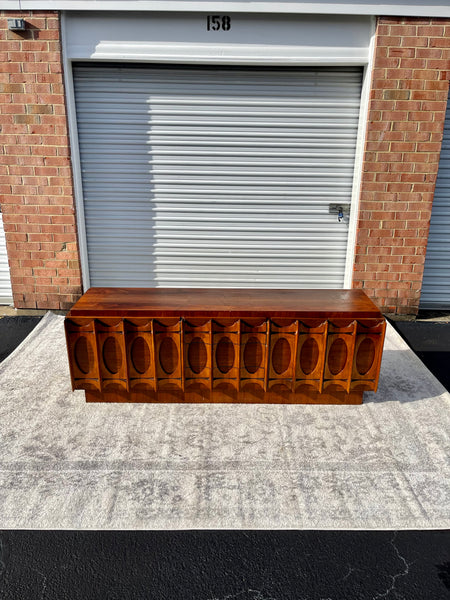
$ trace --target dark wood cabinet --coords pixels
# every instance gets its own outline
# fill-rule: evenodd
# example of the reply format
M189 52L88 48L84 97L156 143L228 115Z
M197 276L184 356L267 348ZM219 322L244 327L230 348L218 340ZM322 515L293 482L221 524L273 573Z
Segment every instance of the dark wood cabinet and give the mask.
M362 402L363 392L377 390L385 331L385 321L379 310L361 290L285 290L130 288L90 288L74 306L64 320L73 389L85 389L87 401L180 402L319 403L357 404Z

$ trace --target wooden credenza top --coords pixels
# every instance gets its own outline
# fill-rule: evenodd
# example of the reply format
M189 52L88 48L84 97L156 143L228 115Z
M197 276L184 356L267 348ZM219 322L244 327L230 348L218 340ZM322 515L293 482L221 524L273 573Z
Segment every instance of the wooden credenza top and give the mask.
M382 318L381 312L362 290L358 289L236 289L224 288L220 289L200 288L114 288L92 287L78 301L69 312L68 317L131 317L197 317L202 316L210 318L244 317L313 318Z

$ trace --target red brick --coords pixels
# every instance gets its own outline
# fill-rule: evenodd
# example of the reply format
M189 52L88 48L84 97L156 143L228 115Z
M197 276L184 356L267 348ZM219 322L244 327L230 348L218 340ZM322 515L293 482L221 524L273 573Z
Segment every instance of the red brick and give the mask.
M27 106L27 112L30 114L53 114L54 110L53 106L49 104L31 104Z
M413 58L416 54L416 48L412 47L411 48L395 47L389 47L387 52L388 56L396 57L409 58Z
M44 40L58 40L59 38L59 31L57 30L42 30L38 32L37 33L37 39Z
M422 102L418 101L409 100L407 101L397 101L395 106L396 110L404 110L409 112L414 111L419 111L423 109L423 107Z
M396 122L392 123L392 129L395 131L417 131L419 127L419 124L415 122L407 121L403 121L405 122Z
M430 80L428 81L424 81L424 88L428 90L437 90L445 92L448 91L448 82L444 80Z
M69 243L70 251L64 252L64 260L56 258L61 249L61 240L54 241L54 235L63 237L67 240L76 239L73 202L72 179L69 156L64 91L62 80L58 13L54 11L35 11L19 13L40 28L24 39L9 32L9 41L0 42L0 60L3 52L9 52L9 62L3 57L0 76L0 91L11 95L6 106L2 106L0 119L3 126L3 143L8 153L2 157L2 174L10 179L5 181L8 188L3 213L7 234L15 237L8 247L14 285L13 294L17 307L29 307L58 308L62 304L72 301L82 291L75 286L81 284L78 251L75 242ZM52 258L59 267L73 271L71 280L63 276L51 277L57 273L52 267ZM35 273L22 276L16 271L21 267L31 269L34 264ZM67 288L61 293L60 286ZM52 217L58 220L52 223Z
M434 69L444 71L442 70L447 70L449 67L448 59L441 58L443 59L433 59L427 60L427 65L426 65L428 69Z
M397 22L390 25L390 30L392 35L409 36L417 36L417 25L416 21L411 24L400 24Z
M412 111L408 113L408 120L411 121L433 121L434 117L433 113L422 111Z
M391 163L389 166L389 172L392 174L401 174L399 181L404 181L404 174L407 174L413 171L414 164L403 161L401 162Z
M404 141L408 142L426 142L430 140L430 135L432 135L428 132L408 131L404 133Z
M437 93L436 91L424 90L412 90L411 93L411 99L414 100L420 100L433 101L437 99Z
M63 286L68 285L69 281L70 280L66 277L53 277L52 280L52 284L56 286Z
M401 177L401 181L407 183L420 183L424 181L424 174L420 173L404 173Z
M430 47L445 48L450 48L450 38L446 37L447 38L441 37L443 38L431 38L429 39L429 43Z
M439 59L443 56L443 52L441 48L417 48L416 51L416 55L418 58L435 59Z
M412 142L392 142L391 145L391 151L394 153L412 152L416 149L416 144Z
M419 131L425 131L439 133L440 135L440 139L442 139L442 134L444 125L443 121L437 122L424 122L426 121L419 123Z
M402 79L398 81L398 86L400 89L421 90L425 88L425 81L421 79Z
M392 121L404 121L408 119L411 120L408 115L412 114L404 110L403 111L395 110L387 110L382 112L382 120L391 122Z
M407 47L427 47L428 45L428 39L424 37L420 37L416 36L417 37L402 36L401 43L402 46Z
M417 77L416 74L417 70L424 69L428 68L427 59L415 57L416 58L404 58L400 59L400 68L413 69L413 79L421 79L424 77Z
M55 73L45 73L43 74L38 74L37 77L37 81L41 83L46 83L57 84L61 82L61 77L59 74ZM60 92L63 93L63 90Z
M401 45L401 40L403 39L399 36L383 35L378 35L377 38L377 45L380 46L396 47Z

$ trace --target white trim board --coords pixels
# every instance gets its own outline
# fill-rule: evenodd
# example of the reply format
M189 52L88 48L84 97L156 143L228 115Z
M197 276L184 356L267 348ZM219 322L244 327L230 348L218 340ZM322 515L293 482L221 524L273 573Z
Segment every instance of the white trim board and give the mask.
M0 9L9 10L49 10L118 11L179 11L212 13L243 12L249 13L320 14L365 15L374 15L424 17L438 17L445 18L450 17L450 6L447 0L434 0L433 4L429 4L421 0L395 0L381 4L375 3L371 0L355 2L340 2L320 1L304 3L300 1L271 2L232 1L184 0L172 1L148 0L0 0Z
M84 292L90 287L89 268L83 196L80 157L78 139L77 122L73 84L72 63L68 58L66 52L66 20L64 12L61 20L62 54L64 67L63 71L66 100L67 115L71 153L72 173L74 184L74 194L79 248L83 288Z
M230 14L231 28L227 31L208 31L205 14L182 13L178 14L168 13L138 14L134 13L93 13L69 12L65 14L64 38L65 52L69 60L94 60L212 64L309 65L335 65L346 66L367 64L370 40L373 34L372 18L357 16L348 17L316 15L276 15L270 18L266 15Z
M345 272L344 287L352 288L353 278L353 269L355 261L357 233L357 226L359 217L362 173L366 136L372 74L373 69L376 25L375 17L372 22L373 31L369 51L369 60L364 70L361 97L357 144L356 149L350 213L346 263Z

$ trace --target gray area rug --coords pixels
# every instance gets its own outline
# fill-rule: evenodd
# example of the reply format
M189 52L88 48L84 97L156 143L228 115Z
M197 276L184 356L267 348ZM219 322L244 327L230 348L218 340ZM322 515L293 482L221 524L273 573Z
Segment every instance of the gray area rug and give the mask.
M378 394L366 393L363 406L261 405L85 404L83 391L71 392L62 318L49 312L25 341L0 366L0 528L87 529L141 529L236 528L353 529L450 528L450 395L389 325Z

